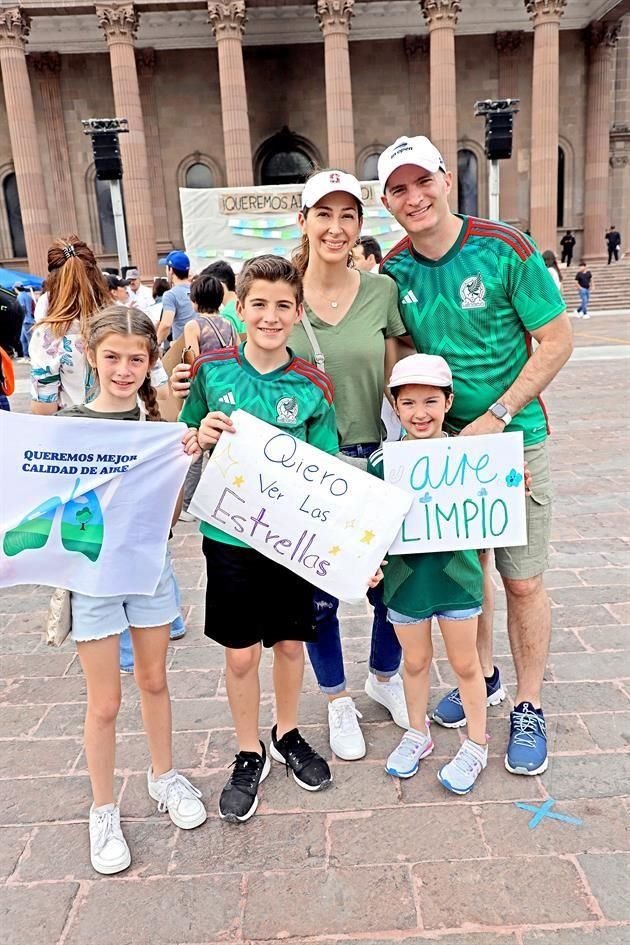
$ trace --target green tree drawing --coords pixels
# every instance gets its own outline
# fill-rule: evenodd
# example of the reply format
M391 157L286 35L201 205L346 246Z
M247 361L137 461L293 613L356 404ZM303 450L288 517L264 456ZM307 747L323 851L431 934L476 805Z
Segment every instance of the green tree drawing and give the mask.
M93 517L93 514L88 507L85 507L76 512L75 518L80 524L80 530L84 532L86 528L86 524L90 522Z

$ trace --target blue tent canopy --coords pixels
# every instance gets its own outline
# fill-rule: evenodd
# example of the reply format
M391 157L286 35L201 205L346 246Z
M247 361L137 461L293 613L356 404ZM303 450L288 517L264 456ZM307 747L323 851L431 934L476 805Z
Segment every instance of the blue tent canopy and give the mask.
M19 284L36 289L41 289L43 285L43 279L33 275L19 271L0 267L0 287L7 289L13 289L14 285Z

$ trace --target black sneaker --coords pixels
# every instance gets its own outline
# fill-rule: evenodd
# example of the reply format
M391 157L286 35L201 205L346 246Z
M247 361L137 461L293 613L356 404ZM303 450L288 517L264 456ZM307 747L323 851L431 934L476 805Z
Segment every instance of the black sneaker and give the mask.
M295 728L287 733L278 741L277 736L277 725L273 726L271 737L270 753L274 760L286 765L287 773L292 770L294 780L301 787L309 791L316 791L327 788L332 783L332 774L327 763L300 735L299 730Z
M270 763L264 744L260 741L261 753L241 751L236 755L231 776L221 794L219 802L219 813L221 818L233 823L246 822L256 811L258 804L257 790L259 785L268 776L270 769Z

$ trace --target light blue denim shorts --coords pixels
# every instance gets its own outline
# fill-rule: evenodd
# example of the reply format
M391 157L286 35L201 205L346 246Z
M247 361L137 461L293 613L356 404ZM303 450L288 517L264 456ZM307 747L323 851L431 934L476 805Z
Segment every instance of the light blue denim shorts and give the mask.
M175 597L174 580L170 556L167 551L162 573L155 591L153 595L125 595L97 598L74 592L71 595L72 619L72 638L79 643L121 634L128 626L142 628L163 626L171 623L179 613L179 608Z
M480 615L482 611L481 607L469 608L471 609L437 611L430 615L420 616L411 616L405 615L388 608L388 619L392 624L407 625L413 624L429 620L433 617L449 620L458 621L467 620Z

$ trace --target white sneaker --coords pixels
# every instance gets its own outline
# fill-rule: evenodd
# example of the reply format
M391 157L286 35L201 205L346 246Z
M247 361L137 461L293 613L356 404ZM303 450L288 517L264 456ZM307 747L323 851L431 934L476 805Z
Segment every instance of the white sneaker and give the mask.
M179 515L178 520L184 522L193 522L197 520L194 515L186 510L182 509Z
M416 774L419 768L420 760L428 756L435 749L428 727L424 736L416 732L409 731L405 732L400 743L388 757L385 767L386 773L403 779L409 778Z
M357 709L352 698L348 696L330 701L328 705L328 719L330 738L330 746L335 755L342 760L356 760L362 758L366 753L365 741L357 719L363 717Z
M369 673L364 688L367 695L389 711L395 724L401 728L408 730L410 726L402 679L398 672L386 682L380 682L373 673Z
M147 773L147 783L149 795L158 802L158 811L167 812L174 824L182 829L192 829L204 823L207 818L207 812L201 800L202 794L185 777L175 770L170 771L155 780L151 769Z
M92 804L89 815L90 853L91 864L94 870L102 874L110 875L127 869L131 863L131 857L129 849L121 829L119 808L113 804L97 808Z
M459 795L465 795L471 791L478 776L487 767L488 751L487 746L483 747L471 741L470 739L466 739L451 762L441 768L438 772L437 778L447 790Z
M583 313L581 317L584 319L589 319L591 318L590 314L586 313Z

